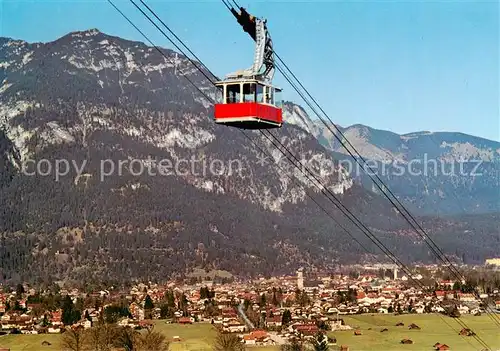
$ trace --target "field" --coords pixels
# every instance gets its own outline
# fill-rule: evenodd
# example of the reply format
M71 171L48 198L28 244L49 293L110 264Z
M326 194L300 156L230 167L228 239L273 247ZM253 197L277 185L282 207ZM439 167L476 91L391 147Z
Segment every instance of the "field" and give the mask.
M61 338L60 334L41 334L39 335L10 335L0 336L0 348L10 348L11 351L36 351L45 350L50 351L61 350L60 343ZM52 345L41 346L44 341L48 342Z
M188 350L192 351L197 350L212 350L212 346L216 336L216 332L211 324L206 323L202 323L190 325L167 324L163 321L158 321L155 325L155 330L165 334L170 341L175 336L180 337L181 341L179 342L172 342L171 345L170 350L175 351Z
M343 318L347 324L360 329L363 335L355 336L353 331L331 332L330 334L335 336L339 345L343 344L348 345L350 351L367 351L378 350L383 351L416 350L433 350L433 345L438 342L449 345L451 350L481 350L482 348L473 337L464 337L457 335L462 327L451 318L425 314L419 315L404 315L400 316L380 315L359 315ZM462 316L460 319L478 334L493 350L500 349L500 331L488 316ZM412 323L417 324L422 330L409 330L407 326ZM402 345L400 341L405 338L411 339L415 344ZM400 321L404 323L404 327L394 326ZM388 332L380 332L384 328L388 328ZM455 328L456 333L449 327Z
M386 315L358 315L343 317L346 323L361 330L362 335L355 337L353 331L344 331L330 332L330 335L337 337L338 345L344 344L348 345L350 351L398 351L403 350L418 351L433 350L432 346L437 342L444 343L450 346L450 351L475 350L480 351L482 348L474 338L458 336L458 332L461 328L454 320L448 317L443 317L445 322L437 315L404 315L400 316ZM180 337L181 341L172 343L170 350L175 351L186 351L211 350L216 333L210 324L198 324L190 325L168 324L163 321L156 321L155 330L160 331L170 340L175 336ZM0 347L5 347L15 351L59 350L60 335L9 335L0 337ZM479 335L493 350L500 349L500 333L498 329L488 316L463 316L459 318L479 334ZM273 351L279 349L276 347L251 347L250 351ZM399 343L404 337L413 340L414 344L408 345L403 345ZM408 330L407 324L416 323L422 330ZM400 321L404 323L405 327L396 327L395 324ZM52 346L42 346L43 341L51 342ZM388 328L387 332L379 332L384 328ZM456 331L451 330L451 325Z

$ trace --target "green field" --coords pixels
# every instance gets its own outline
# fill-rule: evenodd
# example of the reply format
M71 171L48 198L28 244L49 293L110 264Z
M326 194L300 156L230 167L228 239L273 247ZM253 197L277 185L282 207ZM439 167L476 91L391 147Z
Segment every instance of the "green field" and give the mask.
M170 349L173 351L181 351L188 350L192 351L197 350L211 350L217 333L211 324L205 323L201 323L190 325L168 324L163 321L157 321L155 324L155 330L160 332L167 336L167 340L171 340L175 336L179 336L182 340L179 342L172 342Z
M60 334L42 334L38 335L10 335L0 336L0 348L10 348L11 351L36 351L45 350L49 351L56 350L61 350L60 344L61 336ZM48 342L52 345L48 346L41 346L44 341Z
M458 336L458 332L461 328L452 318L443 317L445 322L437 315L404 315L400 316L388 315L360 315L344 317L346 323L361 330L362 336L354 336L353 331L338 331L329 333L337 338L338 345L344 344L349 346L350 351L401 351L408 350L417 351L433 350L432 346L437 342L444 343L450 346L451 351L481 350L482 348L474 338ZM175 336L181 337L181 342L171 342L171 351L180 351L211 350L216 333L210 324L196 324L190 325L168 324L164 321L156 321L154 330L161 331L170 341ZM0 337L0 347L5 347L15 351L59 350L60 335L46 335L9 335ZM466 323L470 328L476 331L479 335L493 350L500 349L500 333L498 328L488 316L463 316L459 318ZM275 351L278 347L252 347L251 351ZM400 340L404 338L413 339L414 345L401 345ZM407 324L416 323L422 330L408 330ZM405 327L396 327L395 324L400 321L404 323ZM52 346L42 346L43 341L51 342ZM384 328L388 328L388 332L379 332ZM451 330L450 326L457 331Z
M343 331L331 332L337 339L338 345L348 345L350 351L370 351L375 350L380 351L419 350L433 350L433 346L436 342L447 344L452 351L471 350L480 350L484 348L472 337L463 337L457 334L462 328L453 318L435 315L424 314L420 315L404 315L400 316L388 315L357 315L344 318L346 324L360 329L363 335L355 336L353 331ZM459 318L480 336L493 350L500 349L500 330L488 316L463 316ZM409 330L407 326L412 323L417 324L422 330ZM399 342L405 338L411 339L415 344L404 345ZM404 327L394 326L400 321L404 323ZM380 332L384 328L388 328L388 332ZM456 330L455 333L450 327Z

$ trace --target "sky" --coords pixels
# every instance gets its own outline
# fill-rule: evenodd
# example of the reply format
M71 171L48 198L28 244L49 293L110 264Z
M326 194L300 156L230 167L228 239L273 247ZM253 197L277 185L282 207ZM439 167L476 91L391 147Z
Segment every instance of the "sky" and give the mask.
M257 1L239 0L240 4L253 14L267 19L275 50L319 103L335 123L344 126L360 123L378 129L389 130L400 134L421 131L456 131L500 141L499 84L500 77L499 62L499 3L495 1L298 1ZM191 1L145 0L170 27L211 70L221 77L230 72L252 66L254 44L219 0ZM52 41L72 31L96 28L105 33L133 40L146 41L106 0L49 0L0 0L0 36L35 42ZM112 0L159 46L174 48L135 8L128 0ZM304 105L301 99L277 71L274 83L283 89L283 98Z

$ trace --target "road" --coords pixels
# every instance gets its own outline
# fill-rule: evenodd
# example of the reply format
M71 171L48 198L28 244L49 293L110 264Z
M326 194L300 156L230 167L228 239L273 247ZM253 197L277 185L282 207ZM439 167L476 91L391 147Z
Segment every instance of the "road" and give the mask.
M249 330L255 329L255 327L251 321L248 318L245 313L243 309L244 305L242 301L238 307L238 311L240 315L243 319L246 325Z

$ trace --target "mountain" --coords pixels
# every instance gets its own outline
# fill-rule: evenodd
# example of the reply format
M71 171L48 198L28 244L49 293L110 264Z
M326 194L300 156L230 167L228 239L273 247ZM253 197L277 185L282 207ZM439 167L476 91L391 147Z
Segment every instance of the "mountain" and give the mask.
M377 193L381 193L365 171L371 172L373 176L378 175L397 197L416 213L423 215L433 214L444 215L454 215L475 213L479 214L500 212L500 143L462 133L448 132L418 132L401 135L392 132L374 129L367 126L357 124L347 127L337 126L342 135L332 126L327 127L320 121L312 120L305 110L291 103L285 103L285 118L287 122L296 125L313 134L322 145L331 150L349 172L352 178L366 188ZM338 139L343 140L344 136L369 164L360 168ZM350 150L355 154L351 147L346 143Z
M335 265L383 258L300 171L294 168L263 135L257 132L245 132L214 124L212 106L185 80L185 75L210 97L217 93L204 76L184 56L163 48L164 56L145 44L107 35L93 29L69 34L50 43L32 43L6 38L0 38L0 166L2 173L0 185L0 256L3 279L45 281L64 279L86 282L98 280L162 279L170 275L182 275L197 267L227 270L240 275L268 274L293 271L301 266L329 268ZM314 170L323 187L330 190L394 252L408 262L432 260L422 242L407 232L407 226L380 196L362 187L344 170L332 152L319 142L316 135L290 123L273 134L295 155ZM451 233L434 232L449 254L460 259L464 251L473 260L481 260L497 251L498 243L489 237L472 231L466 240L455 241ZM372 253L366 254L338 225L351 231ZM309 196L339 221L334 223ZM471 240L476 243L472 252L467 246Z

